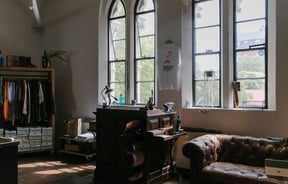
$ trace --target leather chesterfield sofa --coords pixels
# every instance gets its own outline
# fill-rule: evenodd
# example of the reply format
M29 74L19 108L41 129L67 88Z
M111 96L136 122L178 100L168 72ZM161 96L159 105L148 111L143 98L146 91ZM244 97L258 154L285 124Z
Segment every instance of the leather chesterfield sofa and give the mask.
M282 183L281 179L267 176L265 173L265 158L284 159L288 159L288 143L287 139L278 140L245 136L221 134L207 134L196 138L195 138L183 144L182 152L185 156L190 159L190 171L191 183L196 184L264 184L280 184Z

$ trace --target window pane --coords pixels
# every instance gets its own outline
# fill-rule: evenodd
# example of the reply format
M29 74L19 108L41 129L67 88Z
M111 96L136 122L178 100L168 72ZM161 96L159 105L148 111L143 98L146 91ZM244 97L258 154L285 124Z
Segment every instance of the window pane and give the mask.
M112 40L126 39L125 38L125 19L123 18L119 19L111 20L110 23L110 32Z
M125 50L126 48L125 37L125 18L122 18L118 19L110 20L110 29L109 34L110 32L109 39L109 60L118 60L125 59L126 54Z
M238 23L237 26L236 30L237 34L237 49L248 48L251 46L255 45L264 44L265 42L265 20L261 20L257 21L254 21L242 23Z
M212 52L218 51L220 50L219 45L220 47L220 42L219 38L220 32L219 33L219 28L218 26L216 27L201 29L197 29L195 34L196 42L195 46L196 48L196 53L202 53L209 52L214 51Z
M249 20L251 19L264 18L265 16L265 11L266 9L265 4L265 0L236 0L236 20L239 21Z
M214 71L215 73L215 78L219 78L219 55L217 54L213 54L209 55L200 55L195 57L195 79L198 80L204 80L204 72L207 71Z
M248 80L250 79L246 80L239 80L240 84L240 91L238 92L239 98L239 105L242 107L265 107L265 80L263 79L256 79Z
M135 17L135 58L136 56L135 63L135 97L138 103L146 104L150 97L156 97L150 92L155 90L155 72L154 74L155 66L155 23L154 0L138 0L137 5ZM144 58L150 58L148 59L142 59Z
M139 60L137 62L136 71L137 79L135 80L140 81L154 81L154 60Z
M110 52L109 56L110 54L109 58L110 56L109 60L111 61L116 60L124 60L125 58L126 53L125 50L125 40L121 41L116 41L112 43L109 47L110 51L109 54Z
M119 97L121 93L124 97L126 96L125 91L125 83L110 83L110 88L114 89L111 93L114 97L119 98Z
M151 37L143 37L139 39L137 39L136 43L139 43L136 46L136 55L137 53L136 57L138 58L153 57L154 57L154 36L149 36Z
M121 16L125 16L125 10L123 5L121 1L120 0L116 0L114 4L113 5L112 10L111 8L110 18L120 17Z
M125 66L125 62L111 62L110 67L110 81L113 82L124 82L125 80L125 75L126 71Z
M140 12L152 10L154 9L154 5L153 0L139 0L136 12L138 13Z
M242 52L238 52L236 53L237 59L237 68L236 66L237 72L237 80L245 78L264 78L265 76L265 52L262 48L262 50L255 50Z
M137 16L137 27L139 31L140 36L149 35L154 34L155 30L154 32L154 12L152 13L142 14Z
M155 41L154 32L154 13L149 13L140 15L137 16L136 33L136 56L137 58L150 57L154 57L154 39Z
M209 80L205 81L196 81L195 84L195 106L203 106L205 107L220 106L220 98L219 100L220 95L220 93L219 95L220 89L219 80Z
M266 108L266 91L267 86L266 75L267 70L266 65L266 50L267 46L266 39L266 19L266 0L235 0L236 5L235 8L236 18L234 22L236 27L235 34L236 32L234 43L235 41L235 50L234 55L236 59L234 62L235 64L235 69L234 74L235 78L240 84L240 91L238 92L239 100L239 106L243 107L247 107Z
M212 25L218 25L219 23L219 0L213 0L211 1L206 1L204 2L196 3L195 10L195 28L200 27Z
M155 95L151 93L155 92L154 91L154 82L138 82L136 87L137 93L137 103L139 103L146 104L149 99L149 97L152 97L155 98L151 95Z

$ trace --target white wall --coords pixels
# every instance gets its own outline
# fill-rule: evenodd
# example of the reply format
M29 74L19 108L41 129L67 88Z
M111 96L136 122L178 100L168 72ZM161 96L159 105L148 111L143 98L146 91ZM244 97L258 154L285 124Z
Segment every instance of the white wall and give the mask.
M97 39L98 19L98 13L99 1L91 0L60 0L50 0L44 2L44 16L43 20L45 28L43 41L45 49L57 49L71 51L71 60L67 63L55 62L51 65L55 67L56 79L56 103L57 107L56 122L56 134L61 135L64 131L64 125L63 121L73 117L95 118L93 112L96 108L98 94L97 91L97 65L98 59L97 55L98 45Z
M4 57L7 55L14 55L31 57L32 63L38 66L41 66L41 56L42 52L41 45L41 30L35 29L32 28L33 22L33 18L29 9L28 10L27 2L23 0L1 0L0 3L0 49L2 50Z
M32 28L32 21L31 16L23 6L22 0L15 0L3 1L0 1L0 25L6 25L0 27L0 49L9 54L28 55L32 55L32 62L37 63L40 67L40 59L43 49L63 49L71 51L71 60L68 64L58 63L52 63L56 70L56 85L57 119L56 126L58 135L64 131L64 127L63 120L72 116L91 117L95 117L92 113L95 109L98 102L97 66L98 58L98 48L101 44L98 45L98 18L100 1L90 0L45 0L43 6L42 17L45 28L43 33ZM212 110L205 114L201 113L197 110L189 109L182 109L180 104L183 92L179 91L173 91L159 92L159 108L166 101L176 101L175 110L180 114L183 121L182 126L197 127L222 130L224 132L260 136L287 136L288 124L288 89L286 80L288 77L288 58L287 54L288 48L288 28L287 24L288 16L287 12L288 4L288 0L277 0L277 14L276 61L270 62L277 62L276 69L276 111L253 111L231 110ZM181 24L182 20L181 13L181 8L182 0L157 0L158 16L158 48L168 39L172 40L176 44L182 47L186 43L182 43L182 37ZM188 78L191 76L183 76Z

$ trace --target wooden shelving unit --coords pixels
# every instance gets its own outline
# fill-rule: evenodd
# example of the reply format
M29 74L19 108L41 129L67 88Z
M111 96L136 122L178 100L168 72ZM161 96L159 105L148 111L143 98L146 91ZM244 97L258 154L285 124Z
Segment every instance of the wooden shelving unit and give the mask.
M94 157L96 156L96 140L85 142L80 142L76 141L73 137L64 136L60 136L62 137L59 137L60 141L60 147L59 152L63 152L62 153L75 155L85 157L87 161L89 161Z
M25 124L21 127L16 124L14 127L14 125L7 130L7 136L5 135L6 127L1 127L2 133L7 137L9 136L14 137L14 130L16 133L16 139L19 139L18 153L29 153L34 152L51 151L53 154L55 147L55 115L53 112L47 121L45 126L35 126L32 121L31 124ZM51 91L49 90L54 101L55 95L55 73L54 68L47 68L25 67L0 67L0 78L3 80L38 80L36 79L42 80L46 80L51 82ZM35 138L35 137L39 138L39 136L41 137L40 144L41 144L39 148L39 140L36 147L32 144L31 138ZM27 149L19 149L24 143ZM20 131L23 131L20 137ZM30 141L31 141L30 147L29 148ZM5 124L3 121L2 125Z

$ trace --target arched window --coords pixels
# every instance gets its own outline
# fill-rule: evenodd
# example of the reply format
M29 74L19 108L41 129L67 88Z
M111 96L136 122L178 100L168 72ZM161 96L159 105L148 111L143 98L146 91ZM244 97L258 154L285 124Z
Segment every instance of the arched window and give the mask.
M126 44L126 14L124 6L122 0L114 0L111 5L109 10L108 25L108 83L111 88L114 89L114 95L118 97L121 93L125 97L127 81L126 80L127 73Z
M135 8L135 43L134 41L135 54L134 67L135 65L134 74L135 78L134 83L134 95L138 103L146 103L150 96L155 100L155 37L155 6L153 0L137 0Z
M107 78L102 77L107 85L114 90L110 94L118 98L122 94L127 105L131 100L136 99L137 104L146 104L150 97L155 98L156 83L155 76L155 5L153 0L135 0L131 1L121 0L112 0L109 5L107 21L107 60L107 65L102 65L108 67L107 74L108 72ZM100 73L107 73L103 71L100 71ZM131 9L127 9L127 7L131 7Z

